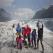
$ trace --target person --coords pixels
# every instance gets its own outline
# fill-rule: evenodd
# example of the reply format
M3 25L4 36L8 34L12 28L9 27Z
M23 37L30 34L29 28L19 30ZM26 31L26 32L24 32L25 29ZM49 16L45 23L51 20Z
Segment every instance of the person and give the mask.
M30 48L30 37L31 29L27 24L26 29L26 33L28 40L28 44Z
M27 31L26 33L26 27L22 27L22 34L24 38L24 41L23 41L25 48L28 48L27 41L28 43L27 38L27 34L26 36Z
M15 47L14 41L15 39L15 35L16 31L15 28L15 24L13 24L12 27L12 34L13 32L12 39L12 47Z
M18 49L22 49L22 46L23 40L21 36L20 34L20 36L16 38L17 45Z
M42 47L42 52L44 52L43 40L43 24L39 22L37 24L38 30L38 34L37 45L37 49L39 46L39 39Z
M35 50L36 48L36 29L33 29L32 34L32 48L33 46L33 42L34 40Z
M21 35L21 28L19 22L16 28L17 34L16 32L17 37L19 35Z
M17 46L18 48L19 42L19 38L21 34L21 28L19 22L16 28L16 33L17 37L16 38Z
M27 24L24 28L23 26L24 29L22 33L24 37L24 45L28 47L28 44L30 47L30 37L31 29Z

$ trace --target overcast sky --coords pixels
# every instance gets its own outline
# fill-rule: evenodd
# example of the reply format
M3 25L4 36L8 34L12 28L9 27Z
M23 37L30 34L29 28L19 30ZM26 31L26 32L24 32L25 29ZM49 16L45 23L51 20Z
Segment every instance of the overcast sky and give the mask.
M12 16L12 18L16 18L21 17L19 18L23 17L27 17L32 18L32 17L37 10L44 8L48 8L49 5L53 5L53 0L0 0L0 8L5 8Z
M14 9L19 8L29 8L35 10L40 9L45 7L45 8L52 4L53 4L53 0L4 0L4 2L2 1L1 3L5 5L6 5L8 9L11 9L11 11L14 7ZM10 6L7 6L8 4ZM2 3L2 2L3 2L4 3ZM5 2L6 2L6 3L5 4Z

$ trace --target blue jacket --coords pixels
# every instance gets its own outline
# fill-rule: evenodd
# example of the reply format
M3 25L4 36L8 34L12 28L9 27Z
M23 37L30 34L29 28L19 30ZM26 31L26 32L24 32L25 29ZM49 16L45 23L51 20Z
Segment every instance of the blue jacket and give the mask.
M17 32L21 32L21 28L19 24L16 29Z
M37 35L36 36L36 31L34 29L32 32L32 37L36 37Z

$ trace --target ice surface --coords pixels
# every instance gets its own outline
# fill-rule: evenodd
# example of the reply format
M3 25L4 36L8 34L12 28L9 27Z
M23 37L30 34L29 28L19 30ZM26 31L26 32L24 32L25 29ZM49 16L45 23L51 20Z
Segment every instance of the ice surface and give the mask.
M0 43L6 44L7 43L8 44L12 42L14 37L14 42L16 39L16 33L15 35L16 31L15 30L18 23L20 23L21 26L25 26L27 23L33 30L33 28L37 29L36 23L37 23L36 19L34 22L34 20L28 21L24 21L12 20L13 21L5 22L0 22ZM52 35L52 32L48 29L46 28L44 23L43 21L44 27L44 38L49 37L53 37L48 35ZM12 25L15 24L15 28L13 29L12 30Z

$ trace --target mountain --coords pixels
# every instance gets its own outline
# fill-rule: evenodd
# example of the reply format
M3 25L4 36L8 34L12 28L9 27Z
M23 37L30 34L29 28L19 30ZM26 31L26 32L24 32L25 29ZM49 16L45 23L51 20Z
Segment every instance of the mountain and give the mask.
M47 9L42 9L36 12L36 13L33 17L33 19L42 18L53 18L53 5L52 5Z
M10 14L9 13L4 10L6 9L0 8L0 22L3 22L11 20L10 18Z

